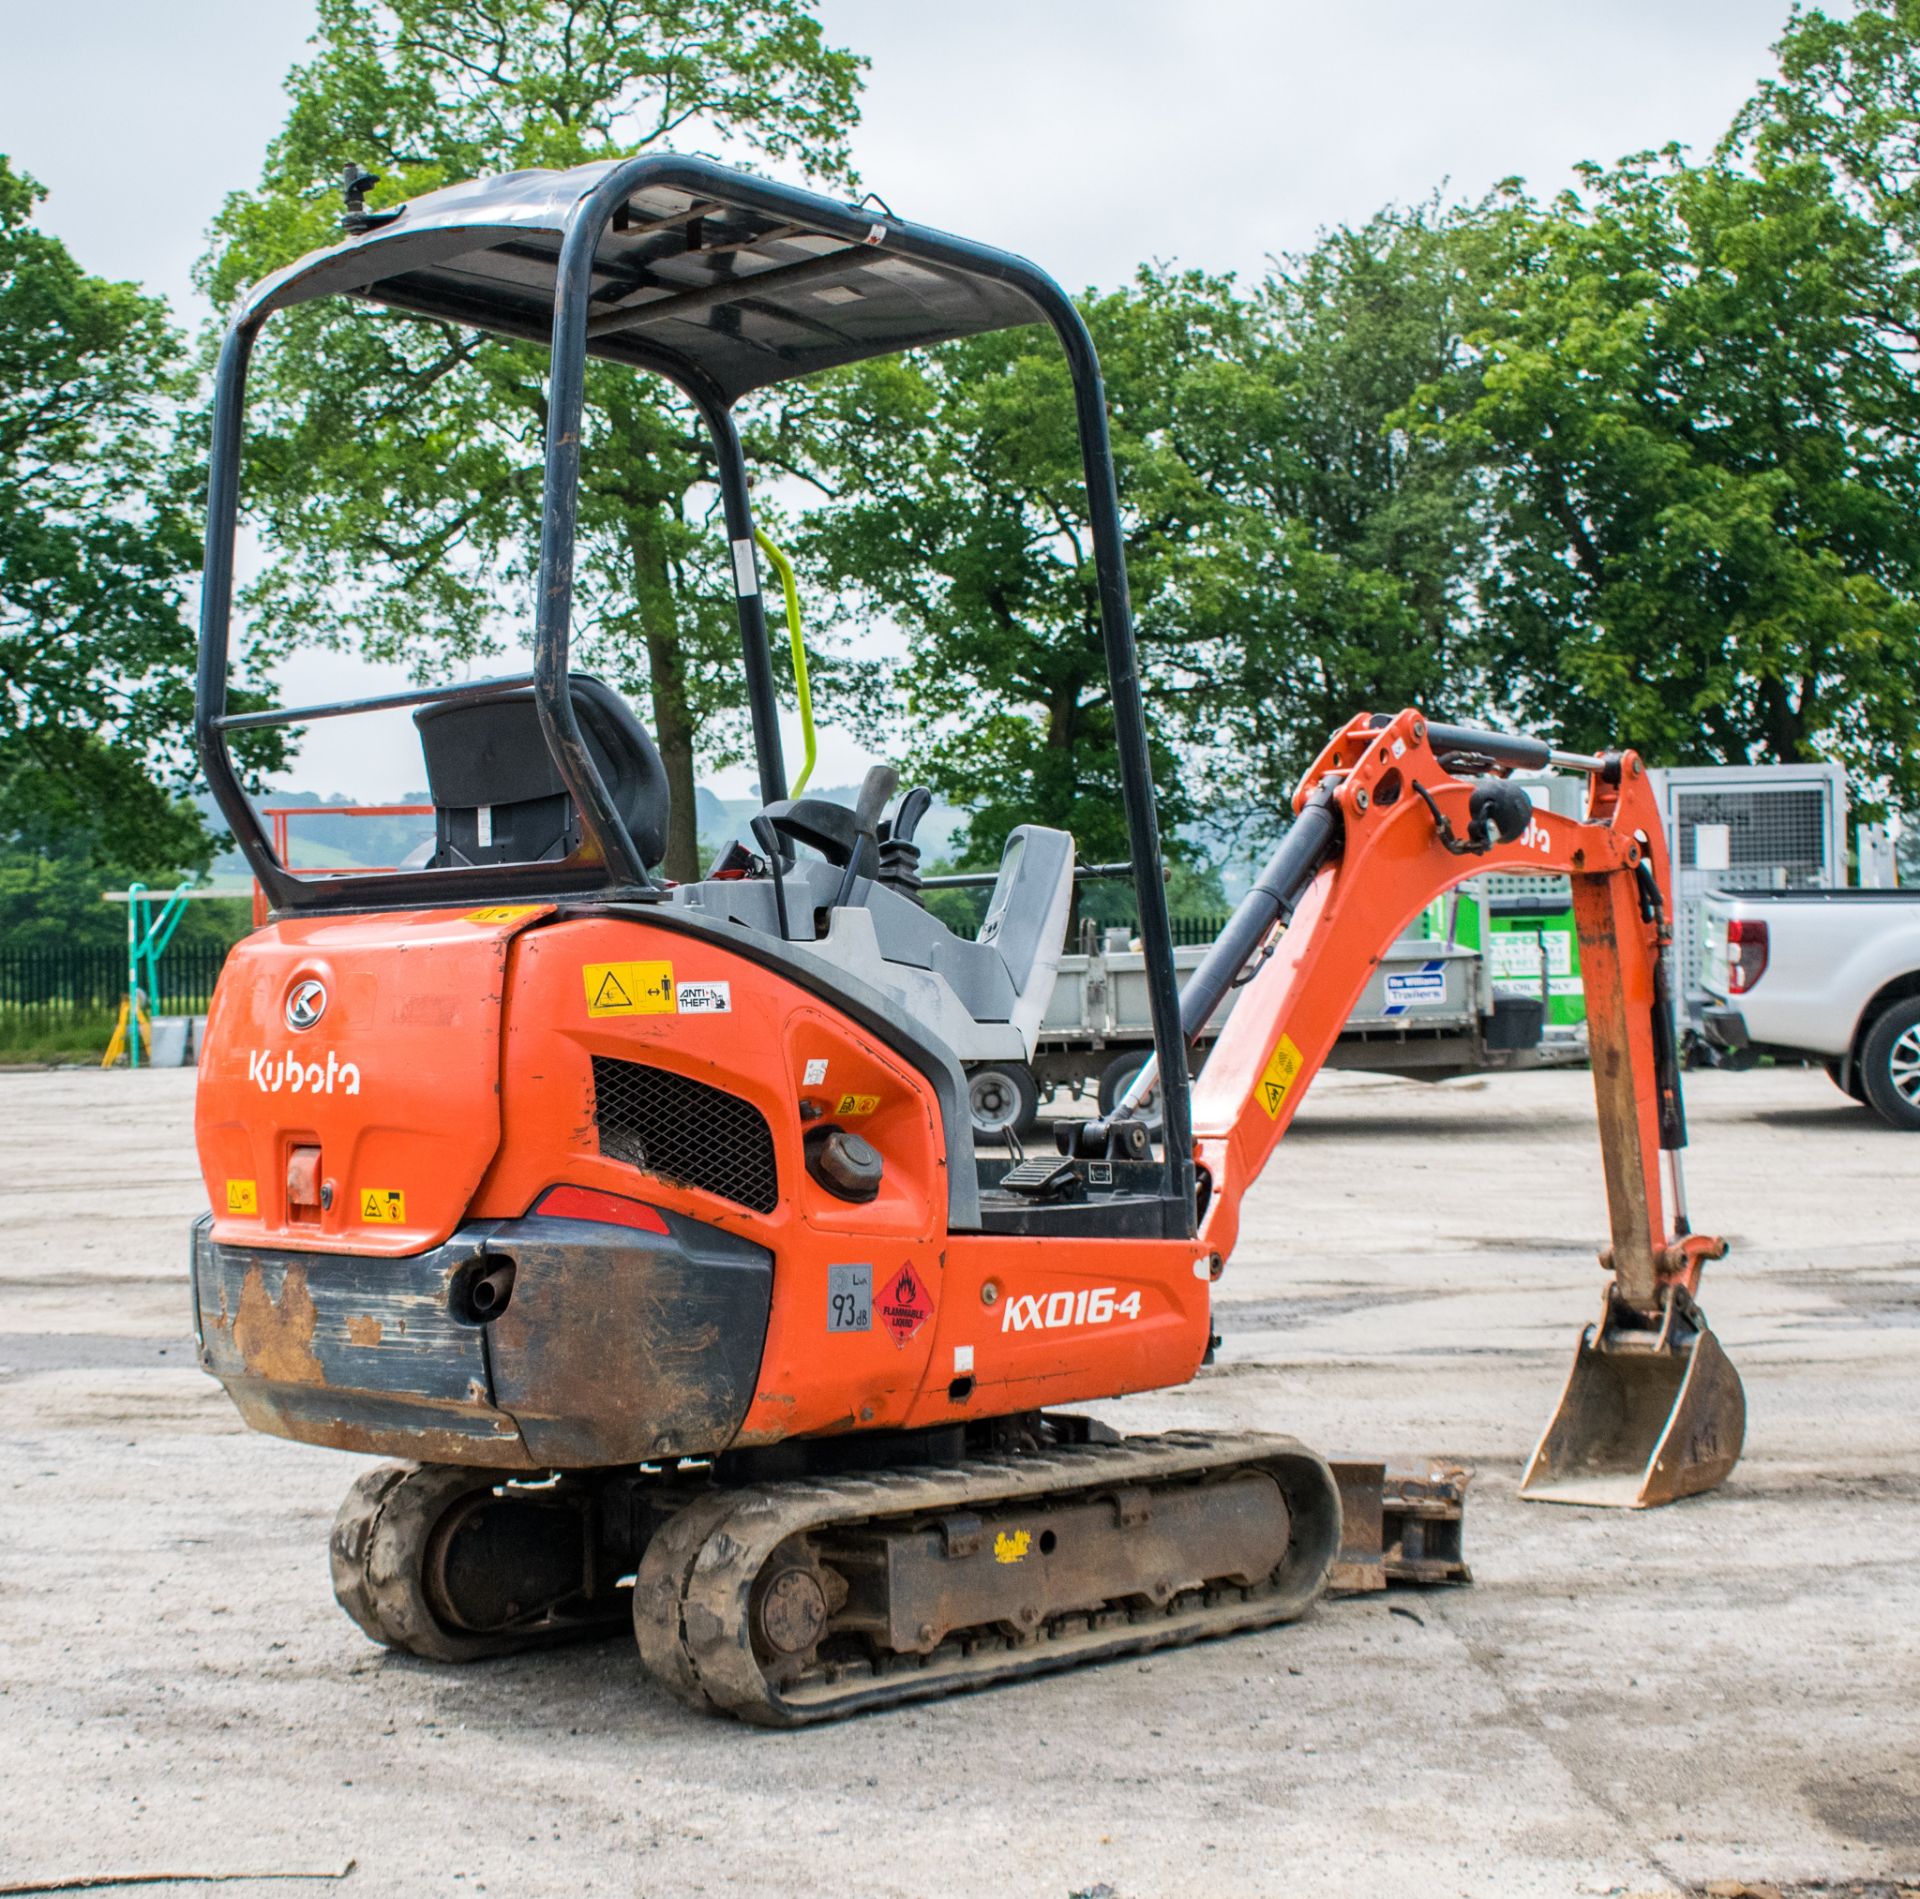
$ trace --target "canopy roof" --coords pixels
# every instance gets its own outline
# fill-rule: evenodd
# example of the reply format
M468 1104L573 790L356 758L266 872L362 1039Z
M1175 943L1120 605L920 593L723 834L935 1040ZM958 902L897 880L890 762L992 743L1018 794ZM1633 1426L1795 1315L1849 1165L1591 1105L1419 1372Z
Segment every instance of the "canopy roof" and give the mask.
M665 156L559 170L528 170L455 185L410 201L388 224L302 259L254 289L237 320L255 324L272 310L322 295L349 293L392 307L438 315L468 326L545 339L551 334L557 266L564 236L588 197L618 169L635 172L635 186L615 210L594 251L588 351L701 383L728 402L757 387L876 355L1042 320L1059 289L1026 260L893 219L891 214L772 184L716 162Z

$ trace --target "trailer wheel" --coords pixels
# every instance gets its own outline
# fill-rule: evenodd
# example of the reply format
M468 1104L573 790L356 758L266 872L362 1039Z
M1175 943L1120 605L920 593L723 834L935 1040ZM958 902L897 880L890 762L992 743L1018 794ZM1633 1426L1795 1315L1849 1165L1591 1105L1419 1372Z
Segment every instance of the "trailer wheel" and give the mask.
M1034 1075L1023 1062L993 1062L968 1068L969 1112L976 1138L990 1142L1003 1141L1010 1130L1017 1139L1026 1140L1038 1124L1039 1090Z
M1102 1072L1098 1086L1098 1103L1102 1117L1109 1117L1148 1057L1146 1051L1128 1050L1112 1059ZM1146 1126L1151 1134L1158 1135L1162 1125L1162 1092L1156 1082L1140 1106L1137 1116Z
M1893 1002L1874 1022L1862 1044L1859 1071L1869 1104L1895 1129L1920 1132L1920 996Z

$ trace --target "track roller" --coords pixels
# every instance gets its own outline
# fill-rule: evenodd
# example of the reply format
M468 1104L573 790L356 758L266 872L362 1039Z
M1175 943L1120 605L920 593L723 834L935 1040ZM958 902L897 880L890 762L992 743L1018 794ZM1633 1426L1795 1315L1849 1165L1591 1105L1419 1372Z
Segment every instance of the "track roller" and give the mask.
M591 1517L592 1492L561 1481L535 1486L512 1474L455 1466L388 1464L367 1471L355 1482L338 1512L329 1544L334 1594L344 1610L376 1642L435 1661L465 1662L579 1637L618 1623L625 1608L596 1554Z
M1327 1463L1288 1437L1180 1434L875 1474L747 1486L709 1494L680 1511L652 1539L641 1562L632 1601L637 1641L649 1670L683 1702L767 1726L794 1726L1295 1619L1320 1595L1341 1542L1341 1497Z

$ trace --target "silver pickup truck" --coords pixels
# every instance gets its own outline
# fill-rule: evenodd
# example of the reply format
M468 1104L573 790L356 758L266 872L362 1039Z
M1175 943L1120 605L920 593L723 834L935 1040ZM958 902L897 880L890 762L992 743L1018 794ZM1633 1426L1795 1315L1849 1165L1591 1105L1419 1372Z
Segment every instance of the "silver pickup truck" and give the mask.
M1703 1030L1709 1043L1731 1056L1766 1054L1821 1061L1837 1085L1899 1129L1920 1132L1920 890L1806 889L1762 892L1710 892L1703 901Z

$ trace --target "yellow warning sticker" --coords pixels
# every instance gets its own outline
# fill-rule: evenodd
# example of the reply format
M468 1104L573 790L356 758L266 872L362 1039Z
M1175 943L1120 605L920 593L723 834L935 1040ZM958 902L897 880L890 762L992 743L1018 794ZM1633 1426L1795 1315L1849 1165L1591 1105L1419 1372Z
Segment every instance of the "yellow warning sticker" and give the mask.
M257 1189L256 1182L251 1179L230 1179L225 1182L226 1211L230 1214L254 1215L258 1212Z
M675 985L670 961L585 964L582 973L588 1013L593 1018L676 1012Z
M1276 1119L1302 1066L1302 1056L1296 1045L1288 1035L1282 1034L1276 1047L1257 1084L1260 1102L1269 1116Z
M360 1193L360 1216L363 1223L384 1224L399 1224L405 1221L405 1207L404 1192L393 1189L362 1189Z
M535 914L543 906L535 905L485 907L466 913L463 920L483 924L496 924L510 922Z
M848 1093L840 1096L835 1112L839 1115L852 1117L872 1115L880 1105L880 1096Z
M1010 1533L1002 1531L995 1536L994 1555L997 1563L1007 1565L1019 1563L1029 1551L1031 1534L1023 1529Z

